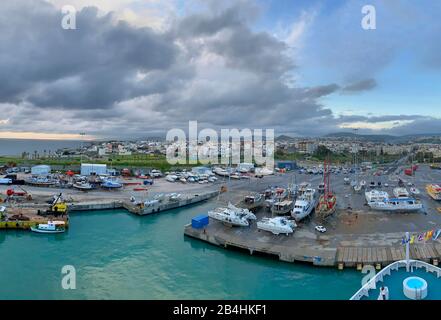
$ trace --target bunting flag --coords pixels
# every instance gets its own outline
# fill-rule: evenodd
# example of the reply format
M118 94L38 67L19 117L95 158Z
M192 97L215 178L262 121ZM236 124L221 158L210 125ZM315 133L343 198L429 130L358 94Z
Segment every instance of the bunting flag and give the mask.
M431 239L433 234L433 230L429 231L426 233L425 241L426 240L427 241Z
M441 229L434 229L421 233L413 235L410 235L407 239L406 236L403 236L401 242L403 245L408 243L412 244L418 241L419 242L427 241L432 240L434 241L438 239L441 235Z

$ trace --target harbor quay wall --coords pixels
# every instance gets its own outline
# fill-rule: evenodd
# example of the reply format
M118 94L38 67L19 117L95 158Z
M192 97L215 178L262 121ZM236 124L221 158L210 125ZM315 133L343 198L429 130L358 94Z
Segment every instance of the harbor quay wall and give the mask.
M198 203L207 200L214 197L220 193L217 191L213 191L201 194L195 194L181 200L171 201L164 202L157 205L144 207L140 206L136 206L128 202L124 202L122 206L132 213L143 216L144 215L159 213L165 211L183 207Z
M260 242L256 241L251 243L245 239L236 238L225 233L213 233L206 229L195 229L189 224L184 227L184 235L189 237L198 239L220 247L241 249L247 251L251 255L256 254L261 254L278 258L281 261L293 263L296 262L306 262L318 266L336 266L336 259L337 249L335 248L316 249L311 247L297 247L289 246L268 242Z
M367 265L373 266L378 270L391 263L405 259L405 250L403 246L362 247L318 247L313 245L297 244L290 242L283 242L284 236L279 236L282 238L263 237L268 239L258 241L256 238L250 238L243 234L236 236L235 232L219 223L214 226L208 225L206 228L196 229L189 224L185 226L184 231L185 236L197 239L219 247L237 249L247 252L252 255L257 253L275 257L281 261L293 263L298 262L310 263L315 266L332 267L337 267L342 270L345 267L361 269ZM423 261L437 266L441 258L441 243L436 242L419 245L414 245L410 247L410 258ZM220 226L224 227L225 231L223 231Z

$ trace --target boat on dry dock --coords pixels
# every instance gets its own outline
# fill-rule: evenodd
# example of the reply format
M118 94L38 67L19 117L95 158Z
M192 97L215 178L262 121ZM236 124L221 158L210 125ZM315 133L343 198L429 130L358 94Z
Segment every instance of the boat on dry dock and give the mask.
M429 184L426 186L426 190L428 194L432 199L437 201L441 201L441 185L437 184Z
M263 218L261 221L257 222L257 228L260 230L267 231L272 233L275 235L284 234L288 235L294 232L294 230L297 226L295 222L287 219L288 218L282 217L276 217L272 218Z
M289 215L294 206L294 202L293 201L288 199L289 200L285 200L279 201L274 203L271 209L271 211L273 214L274 215Z
M397 187L399 188L394 188L393 193L396 198L407 198L409 197L409 193L406 188L402 187Z
M83 182L85 181L81 182L78 182L73 184L72 187L75 189L82 191L89 191L94 189L93 185L87 182Z
M229 224L233 226L237 226L244 227L249 226L249 222L246 216L239 213L235 210L228 208L216 208L216 209L208 211L208 216L212 219L225 223Z
M257 194L246 195L243 201L241 201L240 206L249 210L254 210L264 205L265 200L263 195L259 193L255 193Z
M381 201L372 201L367 203L372 209L381 211L400 212L409 212L421 210L423 208L423 204L420 201L413 198L406 198L403 197L399 198L385 199Z
M307 188L301 191L303 192L297 198L295 202L293 210L291 211L291 215L296 221L300 221L310 215L314 209L317 203L318 197L317 191L312 188Z
M324 165L323 180L325 187L323 196L321 195L316 208L316 212L317 216L321 219L325 219L331 215L336 211L337 203L337 199L334 193L331 192L330 187L330 178L329 165L329 161L325 161Z
M244 216L246 219L251 220L255 220L257 219L254 213L253 213L249 210L245 208L241 208L235 206L231 203L228 204L228 209L235 211L238 215Z
M376 190L372 190L370 191L366 191L365 194L366 202L369 203L375 201L382 201L389 198L389 194L385 191Z

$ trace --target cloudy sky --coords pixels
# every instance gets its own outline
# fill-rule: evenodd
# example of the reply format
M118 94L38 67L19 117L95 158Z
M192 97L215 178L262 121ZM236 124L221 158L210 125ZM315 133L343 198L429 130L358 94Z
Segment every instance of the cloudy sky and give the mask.
M134 138L152 135L164 135L170 128L187 128L189 120L197 120L200 128L275 128L276 134L317 135L356 128L365 133L405 134L441 132L441 0L411 0L238 0L234 1L194 0L16 0L0 2L0 137L23 137L73 139L82 131L92 138ZM367 3L376 7L377 30L364 30L361 26L362 8ZM75 31L61 28L62 9L67 4L77 9Z

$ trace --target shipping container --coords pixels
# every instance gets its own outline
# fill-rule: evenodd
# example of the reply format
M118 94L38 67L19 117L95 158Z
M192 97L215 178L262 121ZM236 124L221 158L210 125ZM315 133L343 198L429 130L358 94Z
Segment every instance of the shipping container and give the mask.
M209 219L208 215L201 215L194 217L192 220L192 227L196 229L200 229L204 227L209 224Z

